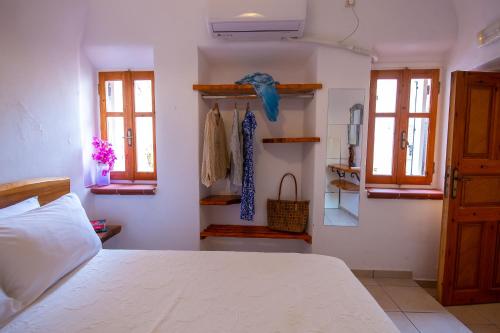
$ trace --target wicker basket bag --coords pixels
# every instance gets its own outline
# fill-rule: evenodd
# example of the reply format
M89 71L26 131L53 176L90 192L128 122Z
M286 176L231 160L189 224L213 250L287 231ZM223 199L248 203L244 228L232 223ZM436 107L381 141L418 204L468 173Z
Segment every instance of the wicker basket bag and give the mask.
M308 222L309 212L309 201L297 201L297 181L295 176L290 173L286 173L281 180L279 188L278 200L268 199L267 204L268 227L273 230L289 232L301 233L305 231ZM281 200L281 191L283 182L286 176L290 176L293 178L295 185L295 201L287 200Z

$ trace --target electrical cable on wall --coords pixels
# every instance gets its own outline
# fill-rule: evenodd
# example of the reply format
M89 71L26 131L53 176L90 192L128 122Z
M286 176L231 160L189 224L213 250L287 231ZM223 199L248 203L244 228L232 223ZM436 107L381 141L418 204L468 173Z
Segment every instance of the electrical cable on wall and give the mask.
M365 55L370 57L373 63L376 63L378 60L378 56L374 51L360 47L356 45L345 43L345 42L356 33L359 28L360 20L354 8L355 0L346 0L345 7L351 9L354 16L356 20L356 25L352 32L345 37L339 41L331 41L318 39L309 37L295 38L286 38L287 41L291 42L308 43L328 47L346 50L358 54Z
M354 8L354 5L350 6L350 7L354 16L356 20L356 24L354 30L344 38L337 43L343 44L342 43L344 42L356 33L359 27L360 21L358 16Z

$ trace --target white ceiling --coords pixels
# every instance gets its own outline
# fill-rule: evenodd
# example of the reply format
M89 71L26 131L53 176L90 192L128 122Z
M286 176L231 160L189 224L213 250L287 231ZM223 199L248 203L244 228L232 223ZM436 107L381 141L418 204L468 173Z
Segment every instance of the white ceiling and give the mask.
M409 58L428 60L441 60L454 43L457 32L457 21L453 1L447 0L357 0L355 9L360 19L359 29L348 41L368 49L372 49L378 54L381 61L387 59L400 61ZM341 40L354 29L355 19L350 9L344 7L344 0L310 0L308 10L308 20L306 28L306 34L325 39Z
M229 60L234 55L239 55L235 58L247 57L249 61L260 56L259 50L247 44L223 44L213 40L209 35L206 26L206 0L191 0L187 2L152 0L143 0L139 3L135 0L88 0L89 5L84 43L93 63L100 68L107 68L112 63L101 59L116 59L115 55L131 54L140 67L146 67L153 62L153 45L163 42L165 36L175 36L179 38L196 38L197 45L201 45L208 57L225 57ZM347 42L376 52L381 62L436 62L445 63L450 50L455 46L461 25L475 26L482 17L500 16L500 0L356 0L356 11L360 19L359 29ZM350 9L344 8L345 0L309 0L307 21L305 33L307 37L335 42L341 40L353 30L355 23L354 17ZM266 56L280 58L282 44L276 48L266 47ZM307 56L308 48L303 51L294 51L287 54L298 61ZM474 38L474 34L465 37L463 43L470 43ZM475 14L473 18L468 15L472 10ZM475 25L471 25L470 20L474 20ZM304 49L298 46L296 50Z

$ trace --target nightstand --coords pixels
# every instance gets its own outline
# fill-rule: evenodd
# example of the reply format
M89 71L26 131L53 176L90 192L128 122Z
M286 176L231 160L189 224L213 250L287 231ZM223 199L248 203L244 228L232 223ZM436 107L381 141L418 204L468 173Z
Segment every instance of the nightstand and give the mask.
M107 225L107 229L109 229L105 232L97 233L97 234L101 240L102 244L103 243L121 232L122 226L120 225Z

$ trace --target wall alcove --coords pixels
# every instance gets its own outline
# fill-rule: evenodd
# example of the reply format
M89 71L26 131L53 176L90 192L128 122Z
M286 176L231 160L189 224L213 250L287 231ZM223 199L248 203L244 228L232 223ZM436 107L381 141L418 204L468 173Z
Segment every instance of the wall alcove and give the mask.
M217 102L224 120L227 137L231 132L233 112L236 103L242 119L247 102L256 116L257 126L254 143L255 183L255 203L256 213L253 222L240 220L239 189L229 184L229 180L221 180L208 189L200 181L200 248L206 250L275 251L310 252L310 244L312 236L312 224L308 225L307 233L295 235L270 231L266 227L267 223L266 200L277 198L280 179L287 172L291 172L297 177L299 190L299 200L314 200L309 194L314 192L312 179L313 165L303 162L314 153L314 143L321 140L314 134L316 108L314 93L323 86L316 81L316 54L314 48L288 44L282 45L243 46L236 48L230 44L222 46L199 48L198 82L192 88L198 91L199 119L199 154L201 166L203 143L203 130L207 112ZM282 96L278 121L270 122L265 116L260 100L256 98L252 87L244 86L233 86L233 82L252 72L266 72L279 82L278 90ZM293 184L284 182L282 199L293 199ZM295 144L270 144L291 142Z

